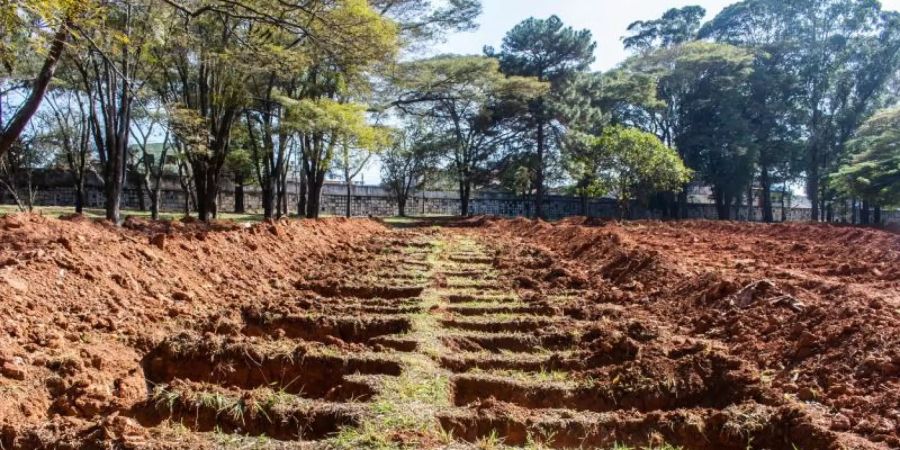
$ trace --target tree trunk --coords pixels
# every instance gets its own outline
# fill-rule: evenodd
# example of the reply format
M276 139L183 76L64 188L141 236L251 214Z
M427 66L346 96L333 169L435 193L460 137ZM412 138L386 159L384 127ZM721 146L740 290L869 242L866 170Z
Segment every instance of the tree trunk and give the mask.
M349 180L347 180L346 187L346 212L345 214L347 218L351 218L351 210L352 188L352 182Z
M545 149L544 128L544 124L539 121L537 129L537 165L535 173L535 181L536 193L534 201L534 206L535 218L539 219L543 219L544 181L544 155Z
M75 186L75 214L83 214L84 204L84 182L83 177L79 177L76 181Z
M819 190L820 186L819 173L819 151L818 136L812 136L813 141L808 149L807 162L807 193L811 206L811 217L812 221L819 221L821 212L819 203L820 197ZM818 122L814 117L814 123Z
M877 226L881 226L882 224L882 209L880 205L876 205L873 209L874 209L873 213L873 224Z
M309 198L307 208L307 218L319 218L320 214L320 210L321 192L323 188L325 175L324 171L319 171L314 178L310 177L309 192Z
M471 183L467 180L462 180L459 182L460 198L460 215L463 217L469 217L469 204L471 188Z
M144 197L145 185L146 180L143 179L138 181L136 188L136 193L138 200L139 210L144 213L147 209L146 205L146 201Z
M769 223L774 222L773 207L771 199L771 179L768 168L769 167L761 166L760 183L762 190L761 194L762 196L762 218L764 222Z
M731 207L730 203L724 194L720 191L715 193L715 204L717 211L717 215L719 220L731 220L730 212Z
M289 215L288 199L287 182L287 171L282 169L282 172L280 180L280 201L279 203L280 207L279 215L280 217Z
M300 182L298 200L298 217L306 217L307 215L308 178L305 170L301 170L300 178Z
M272 219L274 216L274 205L275 201L272 183L270 179L262 183L261 189L263 213L265 219Z
M106 219L114 223L119 224L121 213L121 199L124 185L125 153L123 142L115 142L109 148L105 180L105 193L106 197L105 202Z
M234 193L234 210L235 214L243 214L246 212L244 190L243 178L239 178L235 180Z
M400 217L406 217L406 203L407 201L406 196L402 195L398 195L397 197L398 209L398 213Z
M860 214L860 225L870 225L870 205L867 200L863 200L861 209Z
M755 208L753 198L753 187L752 181L748 187L747 194L747 221L751 222L755 221Z
M786 196L787 198L787 186L786 181L782 187L780 203L781 211L781 222L785 222L788 220L787 213Z
M208 222L217 216L217 207L218 181L216 171L212 169L206 161L196 161L193 165L193 172L196 196L198 217L202 222Z
M580 197L581 203L581 215L585 217L588 217L588 197L586 193L582 193Z
M160 204L160 194L161 190L158 181L156 185L150 190L150 202L151 218L154 220L159 220Z
M68 39L71 21L68 17L57 31L43 65L38 75L31 85L31 92L22 105L12 118L0 135L0 156L4 155L18 139L40 106L57 69L60 60L65 48L65 43Z
M677 208L676 218L681 219L687 219L688 215L687 211L688 201L688 187L686 184L679 193L678 196L676 210Z

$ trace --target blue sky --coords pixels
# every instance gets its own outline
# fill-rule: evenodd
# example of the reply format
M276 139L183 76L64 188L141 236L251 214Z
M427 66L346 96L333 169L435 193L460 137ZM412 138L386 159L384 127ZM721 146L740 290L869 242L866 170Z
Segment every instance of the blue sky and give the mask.
M519 22L529 17L545 18L553 14L557 15L567 24L579 29L589 28L598 44L594 70L608 70L627 57L620 40L626 33L627 26L634 21L659 18L667 9L691 5L700 5L707 9L706 19L711 19L725 7L738 0L705 0L683 1L661 0L482 0L484 10L478 21L481 27L476 31L450 35L445 42L437 45L433 52L440 53L479 54L484 45L499 46L505 33ZM882 0L883 7L900 11L900 0Z
M658 18L669 8L691 5L701 5L708 11L705 20L711 19L724 8L739 0L704 0L684 1L662 0L482 0L483 13L477 20L481 27L475 31L450 34L445 40L428 50L427 54L453 53L458 54L481 54L485 45L499 46L505 33L521 21L530 17L544 18L557 14L565 23L578 29L590 28L597 43L596 60L593 69L604 71L612 68L628 56L622 46L621 39L626 33L628 25L637 20L646 20ZM376 158L362 174L362 181L376 184L380 182L380 165ZM881 0L885 9L900 10L900 0Z

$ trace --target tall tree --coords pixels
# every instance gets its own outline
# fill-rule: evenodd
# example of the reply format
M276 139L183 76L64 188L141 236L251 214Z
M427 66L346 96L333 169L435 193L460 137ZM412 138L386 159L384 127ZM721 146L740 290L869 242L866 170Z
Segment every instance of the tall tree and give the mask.
M626 49L641 52L646 52L661 48L669 48L673 46L683 44L695 39L703 18L706 14L706 10L699 6L688 6L680 8L674 8L665 12L661 18L653 20L632 22L628 27L629 36L623 38L623 43Z
M665 145L676 150L682 159L697 172L698 177L710 179L715 176L716 164L708 165L702 170L694 164L713 162L698 155L708 155L713 146L723 151L730 145L725 136L741 138L742 143L735 142L731 149L748 148L746 136L747 118L742 112L746 95L746 78L752 71L752 53L734 46L697 41L688 43L655 50L630 59L608 76L604 103L611 105L615 118L657 135ZM668 215L678 217L686 217L687 184L676 199L666 199ZM704 110L720 119L717 123L704 123ZM645 91L649 79L655 86L654 96ZM730 95L730 103L715 96L726 93ZM726 152L720 161L724 164L728 157Z
M187 121L182 129L198 131L193 125L204 124L202 133L189 133L193 143L188 154L197 197L200 219L207 220L214 217L223 168L229 154L234 125L251 102L249 88L263 86L257 93L262 96L262 105L251 105L268 116L262 121L271 125L272 136L278 133L278 119L268 120L279 113L273 106L267 76L280 73L278 63L288 58L294 66L288 71L293 77L281 77L275 87L280 88L291 82L297 89L285 89L282 96L295 100L333 100L346 95L347 86L365 79L364 70L375 62L391 58L397 46L397 26L377 12L365 0L347 0L338 2L315 0L299 7L288 2L263 0L252 4L229 2L227 8L196 5L175 7L170 27L158 53L163 76L158 85L168 102L182 111L176 116ZM328 146L318 134L299 136L301 148ZM265 139L264 158L275 148L286 148L288 140L280 138ZM270 177L283 196L286 176L283 165ZM286 153L282 153L276 160L286 161ZM322 185L316 178L307 178L315 181L317 190ZM316 161L306 166L320 165L323 161ZM305 62L300 69L296 62Z
M80 91L73 92L61 89L49 94L47 100L49 111L45 116L45 123L41 126L44 139L48 139L61 153L60 158L72 176L75 193L75 212L79 214L83 213L85 202L85 183L86 177L93 169L94 157L91 136L90 116L86 110L86 101Z
M414 117L428 118L434 127L433 132L445 142L451 167L458 186L461 203L461 215L468 216L472 187L481 181L488 164L519 131L513 126L535 97L546 94L547 85L532 78L506 77L500 72L498 61L492 58L472 56L440 56L403 65L396 82L401 92L394 104L402 113Z
M751 46L766 43L771 51L773 44L786 63L781 67L795 79L797 110L803 112L793 125L803 130L806 161L805 170L807 193L811 202L813 220L826 219L825 205L827 198L823 177L841 158L845 144L855 129L878 107L886 84L896 72L900 59L900 13L883 11L878 0L805 0L786 2L774 0L745 0L727 8L701 30L701 35L734 44Z
M622 216L626 218L632 201L659 191L676 190L690 179L690 173L676 152L662 144L655 135L632 128L620 126L610 126L605 128L600 135L574 133L568 138L575 141L569 145L577 150L571 152L570 167L573 177L584 181L578 187L595 195L613 194L617 198Z
M402 217L406 217L407 213L406 206L410 197L414 191L423 187L429 175L437 170L440 154L440 149L437 144L421 122L415 121L397 132L392 144L380 155L382 183L394 196L398 207L398 214Z
M115 223L121 221L121 202L125 186L128 152L133 116L133 109L146 79L146 48L158 30L154 19L159 11L156 4L150 1L110 1L103 3L92 27L78 27L74 37L78 44L78 51L69 51L68 61L75 70L79 82L88 99L89 120L102 171L104 186L106 219Z
M23 85L24 99L8 122L4 122L3 109L3 98L0 98L0 156L7 152L21 135L39 109L58 67L67 45L72 35L72 29L88 7L88 3L70 0L42 0L20 5L16 2L6 3L0 8L0 63L8 74L17 73L17 61L32 59L35 54L44 54L40 68L34 75L20 71L15 75L28 79L28 83ZM49 45L46 49L40 48L49 34Z
M747 97L747 79L752 72L752 55L746 51L729 45L696 42L678 48L679 54L675 71L681 77L692 80L683 95L679 120L681 129L675 139L675 144L687 164L696 171L698 178L712 188L719 219L730 219L732 202L740 198L752 182L755 153L750 140L749 119L746 114Z
M849 143L850 155L846 157L844 163L830 176L829 181L834 189L840 194L857 197L868 203L877 206L900 206L900 108L896 107L880 111L864 123L855 136Z
M501 69L507 75L530 77L550 84L552 90L546 95L541 95L530 102L529 113L526 118L527 124L536 145L533 172L535 177L534 184L536 193L534 199L535 213L536 217L543 217L543 205L545 186L545 160L548 152L549 138L548 127L553 126L556 119L550 106L549 96L553 94L565 80L577 73L587 70L595 59L594 54L596 45L589 30L577 30L565 26L559 17L552 16L547 19L529 18L517 25L505 35L500 51L496 51L489 47L484 49L486 54L499 60Z

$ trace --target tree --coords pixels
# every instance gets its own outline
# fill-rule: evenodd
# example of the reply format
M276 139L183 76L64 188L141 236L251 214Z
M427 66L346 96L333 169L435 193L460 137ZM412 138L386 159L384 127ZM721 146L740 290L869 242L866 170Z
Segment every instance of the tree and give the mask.
M880 211L880 206L893 206L900 205L900 108L895 107L878 112L861 126L854 139L848 143L851 154L845 161L829 178L830 184L839 194L858 197L868 204L876 205L876 212ZM868 223L868 212L863 217L863 223ZM875 217L875 223L880 222L880 217Z
M687 6L682 8L673 8L664 13L660 19L645 21L638 21L631 23L628 27L628 31L631 35L622 39L626 49L633 50L643 53L661 48L669 48L673 46L683 44L695 39L703 18L707 11L699 6Z
M401 91L393 105L408 116L426 118L433 127L432 132L444 143L457 184L461 201L461 215L469 215L469 202L473 186L481 181L488 164L518 132L513 126L534 98L546 93L548 86L532 78L506 77L499 71L499 63L496 59L474 56L444 56L404 64L395 82Z
M351 208L352 204L353 180L367 167L373 156L379 154L382 150L390 145L390 134L385 128L374 127L372 136L361 137L357 135L349 135L344 137L343 141L339 144L340 148L335 163L335 169L340 172L346 185L346 204L345 217L352 217Z
M62 90L48 94L47 104L50 110L44 117L42 128L43 139L48 141L61 152L61 160L72 175L75 194L75 213L82 214L85 202L85 178L93 169L94 158L91 137L90 115L86 110L86 101L82 93L77 91L71 92Z
M187 119L188 129L194 124L205 124L204 132L191 134L194 143L187 153L193 176L200 218L205 221L215 216L217 197L224 165L230 152L234 126L248 107L255 107L267 117L259 119L277 135L282 106L273 106L275 88L283 88L285 83L293 83L294 89L283 89L282 97L297 101L310 100L324 104L355 94L350 87L366 84L365 70L375 63L391 59L397 49L397 26L377 12L365 0L348 0L337 2L316 0L299 7L289 2L263 0L250 7L242 3L228 3L229 7L176 8L165 40L156 52L162 76L157 85L167 102L184 111L179 117ZM328 145L318 128L313 134L296 136L305 157L314 154L325 157ZM278 168L259 182L274 183L278 195L284 196L287 151L275 157ZM289 142L286 138L260 140L266 145L259 150L260 160L268 159L273 150L287 148ZM308 177L310 200L322 187L320 177ZM304 161L304 167L329 169L331 160ZM270 83L269 78L279 73L285 58L291 62L289 73ZM262 97L263 105L252 105L250 89Z
M233 212L236 214L242 214L246 213L245 197L245 187L256 182L257 171L259 167L254 161L252 156L245 146L235 145L235 148L230 151L225 163L224 167L226 174L230 175L234 185L234 208Z
M790 125L801 130L804 135L806 184L814 221L827 218L826 202L829 196L823 178L840 160L847 141L860 124L880 105L885 86L894 75L900 63L900 13L882 11L877 0L806 0L786 2L775 0L745 0L727 8L701 30L699 35L738 45L761 46L785 62L779 70L786 72L785 78L792 78L798 116Z
M317 218L320 210L319 201L326 174L333 166L337 152L342 152L345 146L355 146L361 148L377 149L383 142L383 130L369 124L365 114L366 107L362 104L348 103L326 99L312 100L308 99L300 100L283 99L287 112L284 124L302 137L300 148L304 155L303 162L308 184L308 193L307 218Z
M22 135L8 151L0 156L0 185L12 196L19 211L32 211L36 194L36 189L33 183L33 171L46 160L46 147L37 134L30 132Z
M563 81L577 73L587 70L595 60L594 53L596 45L589 30L577 31L570 27L565 27L562 21L555 15L547 19L530 18L517 25L505 36L499 53L490 47L485 49L486 55L499 59L502 72L508 75L530 77L550 84L551 88L547 95L538 96L529 103L529 113L525 118L528 127L532 132L536 146L533 171L535 176L534 184L536 193L534 201L536 217L543 217L543 201L545 185L545 161L548 149L548 128L555 121L548 99L558 88Z
M420 189L425 185L428 175L436 170L440 153L440 149L438 143L434 141L435 137L429 134L422 124L416 124L407 127L396 133L393 143L380 155L382 183L394 196L398 207L398 213L402 218L407 216L406 205L413 191Z
M726 45L696 42L683 47L684 52L677 59L676 71L691 79L690 87L683 95L679 120L681 129L675 140L676 146L687 164L696 171L698 178L712 188L719 218L724 220L731 219L731 204L745 193L753 180L754 148L751 144L749 120L745 113L747 109L747 79L752 73L752 55L744 50Z
M52 29L49 47L47 49L40 68L29 85L25 99L7 123L0 122L0 156L4 155L17 141L33 117L38 111L53 78L71 35L71 30L86 6L82 2L69 0L41 0L32 2L25 7L18 6L14 3L0 6L0 62L8 72L13 73L17 59L28 59L34 49L32 44L42 42L47 28ZM2 121L2 103L0 103L0 121Z
M578 188L593 195L611 194L616 196L623 217L628 215L630 202L658 191L675 191L690 179L691 172L684 164L675 151L667 147L654 135L637 129L620 126L609 126L598 136L575 133L568 138L577 141L570 145L580 150L571 153L570 167L574 178L587 181Z
M79 44L76 51L69 51L67 60L74 72L72 76L86 96L92 137L98 154L104 186L106 219L117 224L121 218L121 199L124 188L134 105L145 82L146 50L149 42L155 34L155 3L147 1L113 2L104 4L91 27L79 27L75 38Z
M698 41L660 49L627 60L617 71L609 74L604 102L611 106L614 118L654 134L668 147L675 149L683 160L698 172L700 179L741 183L745 186L746 178L732 180L729 175L719 178L715 174L721 170L723 174L734 174L738 167L728 167L730 156L753 155L745 152L729 153L738 149L750 149L747 134L748 119L742 112L746 103L746 79L752 72L753 54L735 46ZM686 217L687 185L679 193L676 203L666 198L668 216ZM655 84L655 95L651 95L645 90L649 79ZM747 157L741 156L741 167L749 169ZM729 188L728 193L717 196L724 201L734 189ZM715 121L706 122L705 114L709 114Z

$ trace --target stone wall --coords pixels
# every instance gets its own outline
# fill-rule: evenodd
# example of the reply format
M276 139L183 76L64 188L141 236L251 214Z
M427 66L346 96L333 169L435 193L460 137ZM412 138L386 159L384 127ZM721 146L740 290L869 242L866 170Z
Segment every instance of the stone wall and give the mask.
M473 215L531 216L533 212L532 199L512 196L494 192L476 193L469 204ZM355 186L351 198L351 214L355 216L393 216L398 214L396 202L389 192L378 186ZM410 197L407 206L407 215L459 215L460 202L456 192L427 191ZM547 196L546 201L546 213L550 219L584 215L580 198L562 196ZM322 215L344 215L346 206L346 186L339 184L329 184L324 187L321 201ZM35 204L39 206L74 206L74 189L58 186L37 190ZM609 218L620 217L616 203L609 199L593 199L588 202L587 215L594 217ZM177 212L184 210L184 195L181 189L169 189L161 191L161 211ZM810 221L810 210L806 208L790 208L783 212L776 204L774 211L776 221ZM717 219L717 212L713 204L690 204L688 208L688 217L695 219ZM245 209L251 213L261 213L261 196L258 190L245 187ZM86 208L103 208L104 196L100 187L93 186L86 189ZM125 189L122 208L129 209L139 209L138 189ZM233 189L229 188L221 193L219 199L219 211L234 211ZM634 206L629 216L638 219L660 218L660 212ZM900 211L883 211L882 218L887 223L900 223ZM289 210L296 212L297 198L295 186L289 186ZM0 204L13 204L12 197L0 189ZM737 220L747 220L748 212L746 207L737 208ZM762 217L762 208L755 208L753 219L759 221ZM839 217L835 220L849 222L848 217ZM149 200L145 198L145 205L149 207Z

